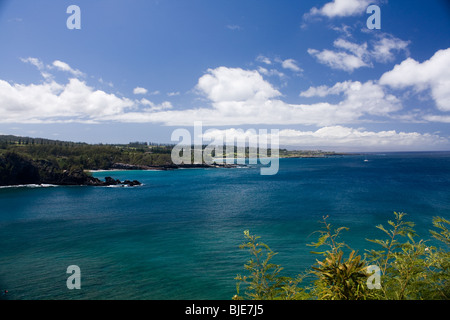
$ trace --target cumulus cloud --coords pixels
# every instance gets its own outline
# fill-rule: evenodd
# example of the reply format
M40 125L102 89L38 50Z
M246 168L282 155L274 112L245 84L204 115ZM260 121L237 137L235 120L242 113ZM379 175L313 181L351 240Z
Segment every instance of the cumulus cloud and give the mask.
M321 88L329 94L334 90L337 94L341 95L341 101L336 103L321 102L312 104L289 104L283 101L281 93L262 77L258 71L235 68L220 67L215 69L209 69L207 73L200 78L196 87L199 93L208 99L209 104L202 107L181 110L169 109L162 109L156 112L131 111L113 115L103 119L126 122L144 122L161 123L172 126L180 126L191 125L196 121L202 121L205 126L246 125L255 124L281 125L298 124L326 126L364 121L367 116L387 116L391 113L401 109L401 103L393 96L385 93L382 87L370 81L363 83L351 81L337 84L332 88ZM311 97L314 89L310 89L309 93Z
M258 72L261 74L268 76L277 76L280 78L284 78L285 76L285 74L281 72L276 69L268 69L260 66L259 68L258 66Z
M220 67L215 69L209 69L207 74L203 75L198 81L197 88L213 102L225 102L232 101L236 102L245 101L262 101L282 95L279 91L273 88L271 84L264 80L262 76L256 71L252 71L235 68Z
M134 100L96 89L76 77L71 78L64 84L56 82L51 74L46 74L47 70L58 70L67 72L72 76L85 76L82 72L59 60L55 60L51 65L46 65L39 59L30 57L21 59L22 62L31 64L39 70L46 81L39 84L27 84L11 83L0 79L0 123L49 123L68 122L95 123L107 121L125 121L142 122L141 119L151 122L161 120L149 118L148 115L172 109L172 104L166 101L159 104L154 103L146 99ZM137 86L133 91L136 94L146 94L148 90ZM98 82L105 83L101 77ZM153 92L150 94L159 94L159 92Z
M50 72L55 69L59 71L67 72L76 77L83 77L86 75L78 69L73 69L70 65L62 61L58 60L53 61L52 65L45 65L40 59L32 57L22 58L20 60L25 63L28 63L36 67L40 72L44 79L49 80L54 76Z
M308 49L308 53L313 56L317 59L319 63L326 65L334 69L338 69L346 71L351 72L356 69L363 67L368 66L368 64L364 62L362 58L345 52L337 52L330 50L326 49L321 51L314 49Z
M133 93L137 95L140 94L145 95L143 94L147 94L148 90L144 88L140 87L136 87L135 89L134 87Z
M350 81L337 84L330 88L326 87L312 88L301 94L305 96L325 96L329 94L341 94L341 101L336 103L323 102L311 104L288 104L282 100L282 94L257 71L238 68L219 67L208 71L198 81L196 88L197 92L207 98L208 102L204 107L179 110L175 110L168 104L157 105L145 99L132 100L94 89L76 78L70 79L67 84L60 84L54 81L36 85L10 84L4 80L0 84L0 113L2 122L56 121L59 117L72 117L73 121L83 121L87 119L94 121L109 121L162 123L168 125L190 125L195 121L203 121L205 125L279 124L300 124L325 126L363 121L366 116L386 116L400 109L402 104L393 96L386 94L381 86L371 81L364 83Z
M308 49L309 54L317 59L319 63L324 64L334 69L338 69L350 72L356 69L369 66L368 57L367 42L360 45L343 39L338 39L334 41L334 46L339 50L335 51L326 49L321 51L313 49Z
M449 141L447 139L428 133L423 134L415 132L397 132L396 130L382 131L368 131L364 129L357 129L340 126L331 126L321 128L315 131L280 130L280 143L289 145L308 146L326 146L349 147L357 149L362 149L393 150L418 150L434 148L438 149L444 145L448 145Z
M256 61L264 63L268 65L271 65L272 63L272 62L269 58L262 55L259 55L256 59Z
M265 64L265 66L259 66L258 71L262 74L269 76L275 75L281 78L285 76L284 73L276 69L276 66L279 66L284 69L289 70L296 73L300 73L304 70L300 67L299 67L298 63L295 59L289 58L284 60L278 57L274 57L273 61L269 58L260 54L255 60L257 62ZM270 65L272 67L269 69L268 69Z
M160 104L156 104L152 102L147 99L144 98L139 101L141 105L149 107L141 111L144 112L149 112L165 110L174 108L173 107L173 106L170 102L166 101Z
M394 37L388 34L383 34L376 40L372 41L370 48L367 42L359 44L340 38L334 41L333 46L337 49L333 50L325 49L321 51L314 49L308 49L308 53L317 59L319 63L326 65L332 68L351 72L362 67L373 67L373 61L384 63L393 61L397 52L407 52L407 48L410 43Z
M179 111L173 110L168 114L164 114L166 124L173 125L186 125L196 120L203 121L205 125L275 124L301 124L328 125L355 122L361 120L367 115L387 115L400 109L401 105L398 99L385 93L382 87L370 81L365 83L355 82L349 82L338 84L332 89L343 96L340 102L333 104L325 102L310 104L289 104L281 100L281 93L268 82L264 80L258 71L233 68L220 67L216 69L211 69L199 79L197 90L211 101L212 108L202 108ZM309 94L314 90L310 89Z
M330 95L336 95L341 93L347 89L349 88L350 81L346 81L348 82L341 82L336 84L332 87L329 87L325 85L320 86L316 87L311 87L307 90L300 93L300 96L309 98L312 97L324 97Z
M286 69L290 69L291 71L298 72L302 72L303 70L298 66L296 61L293 59L287 59L283 61L282 62L282 67Z
M32 57L27 57L29 58L21 58L21 61L25 63L29 63L35 66L38 70L42 70L44 69L44 65L40 59Z
M435 122L450 123L450 115L433 115L429 114L431 115L426 115L423 117L425 121Z
M66 63L59 60L55 60L52 64L52 66L61 71L63 71L71 73L73 76L78 77L84 76L84 74L80 71L76 69L71 68L69 64Z
M394 52L404 52L408 53L408 46L410 43L410 41L405 41L392 36L393 35L385 35L380 37L377 41L374 42L373 47L371 54L376 61L384 63L393 61L395 58Z
M340 33L344 35L342 36L348 37L352 37L352 32L351 34L352 27L351 27L347 25L343 24L339 27L340 26L333 26L331 29Z
M412 88L418 92L427 90L431 90L431 96L440 110L446 112L450 111L450 48L438 51L428 60L421 63L411 58L406 59L401 63L397 65L391 71L384 73L380 79L380 84L389 86L397 89Z
M332 87L325 86L311 87L307 90L300 93L300 96L305 97L324 97L330 95L338 95L343 94L346 98L338 104L342 112L352 112L355 117L365 114L383 116L388 116L392 113L398 111L402 108L401 101L395 96L390 94L386 94L384 88L378 84L372 81L368 81L364 83L357 81L347 81L337 83Z
M134 100L96 89L78 78L70 78L67 83L59 83L51 79L39 84L20 84L0 80L0 123L102 122L158 123L173 126L190 126L196 121L202 121L204 126L275 125L312 125L319 129L314 131L282 130L280 143L306 146L333 145L372 146L376 147L391 146L408 148L423 145L434 146L433 142L439 145L449 141L432 134L410 133L391 131L374 132L349 127L354 124L373 120L373 116L393 119L402 108L401 101L393 95L386 92L386 86L397 88L413 87L417 90L430 89L442 110L448 110L448 89L441 87L441 83L446 84L449 79L449 69L449 49L438 52L429 60L421 63L408 59L383 76L380 81L343 81L330 86L311 87L300 94L303 98L314 97L324 98L323 102L307 104L292 104L284 102L282 93L262 76L262 71L223 67L210 69L200 77L196 86L196 92L206 98L203 106L195 108L175 109L170 102L156 103L144 98ZM28 58L24 61L42 69L47 68L40 60ZM338 46L347 47L350 52L357 53L360 47L353 47L352 43L340 42ZM427 119L434 121L449 122L448 117L429 115ZM330 95L334 95L333 99L324 99Z
M87 86L85 82L72 78L67 84L63 85L53 81L40 84L22 85L24 84L12 84L0 79L0 110L1 122L34 123L44 122L77 121L97 120L104 116L120 113L133 106L133 102L126 98L121 98L103 91Z
M309 15L314 16L325 16L329 18L342 17L352 16L357 15L363 14L367 8L374 1L368 0L333 0L333 1L326 3L323 7L319 8L314 7L310 10Z
M44 79L49 79L53 76L51 74L46 71L46 68L44 64L40 59L32 57L27 57L29 58L21 58L20 60L25 63L28 63L36 67L39 71Z
M347 100L355 99L360 100L354 94L358 92L358 96L362 97L367 96L367 108L371 106L380 110L386 110L385 115L400 109L400 101L394 96L381 94L386 90L382 87L389 87L393 89L412 89L412 91L424 95L430 94L438 109L443 112L450 112L450 48L447 49L438 51L428 60L421 63L411 58L408 58L396 66L390 71L384 73L378 81L369 81L364 84L350 81L340 82L331 87L325 86L310 87L309 89L300 93L301 97L325 97L329 95L336 95L343 94L347 95ZM450 118L449 114L437 115L425 114L414 116L411 114L407 115L396 115L395 118L414 120L448 123ZM377 96L379 102L373 103ZM354 91L355 86L360 89ZM391 103L386 106L385 101Z
M436 150L449 145L448 139L440 137L436 135L427 133L422 134L415 132L399 132L395 130L383 131L370 131L360 128L353 128L341 126L326 126L313 131L305 131L290 129L279 130L279 141L280 145L284 145L295 146L301 148L316 148L319 146L325 147L342 148L348 150L381 150L385 151L428 150L432 149ZM243 141L257 141L258 135L261 140L269 141L272 134L269 130L265 135L255 130L246 130L231 128L226 130L212 129L206 131L203 136L206 140L211 141L221 137L225 138L224 141L233 141L239 137Z

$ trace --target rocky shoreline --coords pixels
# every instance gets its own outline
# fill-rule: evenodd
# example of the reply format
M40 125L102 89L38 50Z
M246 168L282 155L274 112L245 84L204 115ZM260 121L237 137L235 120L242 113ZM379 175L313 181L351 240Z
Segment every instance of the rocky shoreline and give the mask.
M121 181L107 176L104 181L94 177L80 169L66 170L59 169L56 165L49 161L45 160L30 160L14 153L9 153L0 158L0 186L28 185L31 184L44 185L42 184L69 186L110 186L114 185L133 186L140 186L141 182L134 180L129 180Z
M239 166L235 164L215 164L211 165L207 164L182 164L178 165L174 164L157 166L134 165L122 163L116 163L111 166L110 170L174 170L182 168L233 168Z
M88 170L83 170L79 168L75 168L71 170L61 170L56 163L46 160L31 160L19 155L15 153L8 153L0 157L0 186L26 185L31 184L44 185L42 184L69 186L129 186L133 187L142 185L142 183L136 180L127 180L121 181L107 176L104 181L92 176ZM240 166L233 164L215 164L211 165L205 164L185 164L177 165L173 164L158 166L152 166L134 165L123 163L114 163L108 170L174 170L184 168L232 168Z

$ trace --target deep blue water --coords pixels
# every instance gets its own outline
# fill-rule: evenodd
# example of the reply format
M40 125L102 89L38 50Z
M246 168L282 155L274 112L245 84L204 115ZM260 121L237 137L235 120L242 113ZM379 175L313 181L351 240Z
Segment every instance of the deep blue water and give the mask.
M403 153L399 154L371 154L366 163L363 156L352 156L310 159L280 159L280 171L274 176L261 176L259 168L209 169L192 169L169 171L95 172L96 177L110 176L120 179L138 179L145 186L130 188L91 187L20 187L0 189L0 289L9 291L8 295L0 298L17 299L230 299L235 293L235 275L244 272L243 266L249 256L237 247L243 242L243 230L259 235L278 255L272 261L283 265L285 274L293 276L314 263L316 257L306 245L318 237L311 233L320 228L319 220L329 214L329 222L336 226L346 226L351 229L344 234L344 240L361 253L372 245L365 238L385 237L375 226L394 218L393 212L408 212L407 218L417 224L416 228L422 238L428 239L433 216L450 217L450 153ZM78 265L81 270L81 290L68 290L66 285L68 265Z

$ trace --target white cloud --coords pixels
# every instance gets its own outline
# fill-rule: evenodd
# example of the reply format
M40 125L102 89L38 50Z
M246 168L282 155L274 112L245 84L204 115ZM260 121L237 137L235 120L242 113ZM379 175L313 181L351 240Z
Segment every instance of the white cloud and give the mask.
M20 60L25 63L29 63L35 66L38 70L42 70L44 69L44 65L41 60L37 59L39 58L27 57L29 58L21 58Z
M309 15L315 16L316 15L327 16L328 18L341 17L351 16L363 14L366 10L369 5L374 2L371 0L334 0L326 4L320 9L314 7L310 10Z
M77 77L81 77L85 76L84 73L79 70L71 68L70 65L64 62L59 60L55 60L52 64L53 65L44 65L44 64L40 59L31 57L27 57L29 58L21 58L20 60L25 63L29 63L35 66L40 72L44 79L49 80L53 77L49 72L49 70L56 69L60 71L68 72L74 76Z
M343 49L348 51L358 57L363 58L369 54L368 51L368 47L367 43L359 44L357 44L341 38L338 39L334 41L334 46L337 48Z
M289 104L283 101L281 93L262 77L258 71L235 68L220 67L215 69L210 69L198 81L196 90L210 101L204 107L179 110L175 110L170 103L166 102L158 105L146 99L132 100L89 87L86 83L75 78L69 80L68 84L60 84L54 81L36 85L10 84L5 81L0 81L0 122L52 122L70 119L70 121L113 121L147 123L160 123L168 125L191 125L195 121L202 121L208 126L222 125L267 124L278 125L299 124L326 126L364 121L367 116L387 116L401 108L399 101L393 96L385 94L381 86L370 81L363 83L350 81L337 84L331 88L325 87L311 88L301 95L306 96L336 94L341 95L340 102L334 103L323 102L311 104Z
M423 134L415 132L397 132L396 130L382 131L377 132L340 126L331 126L312 131L281 130L280 135L280 142L288 145L309 146L327 146L344 147L356 149L360 149L393 150L427 150L449 144L448 140L439 136L427 133Z
M326 126L313 131L305 131L290 129L284 129L279 131L279 144L304 148L331 147L338 149L343 149L351 151L362 150L403 151L440 150L444 146L448 147L449 143L448 139L439 136L434 134L413 132L397 132L396 130L382 131L370 131L360 128L356 129L342 126ZM256 139L259 132L251 130L245 131L233 128L223 130L211 129L205 132L203 136L210 141L214 141L217 137L226 137L226 141L233 141L233 138L250 139ZM271 135L270 131L265 135L259 135L260 139L268 141Z
M46 70L45 66L42 61L37 58L29 57L27 58L21 58L20 60L25 63L29 63L37 68L40 72L43 78L47 80L48 79L52 78L52 75L49 73L44 70Z
M145 99L134 101L91 88L78 79L72 79L65 85L53 82L37 85L11 85L3 80L0 84L0 112L2 122L54 121L60 117L71 117L75 120L138 122L162 123L168 125L190 125L195 121L203 121L205 125L281 124L301 124L325 126L362 121L365 117L370 115L385 116L402 108L399 102L394 96L385 94L381 86L369 81L364 83L350 81L337 84L331 88L326 87L310 88L303 96L342 94L341 102L333 104L326 102L311 104L288 104L280 99L281 93L262 77L259 71L220 67L210 70L198 80L197 91L209 99L211 105L196 109L174 110L169 103L157 105ZM147 109L138 109L141 105Z
M381 86L369 81L365 83L355 82L338 83L333 90L327 88L323 90L334 91L338 94L343 94L340 102L333 104L326 102L311 104L288 104L280 99L281 93L277 90L256 71L233 68L220 67L216 69L211 69L199 79L197 90L209 99L212 107L183 110L171 110L164 113L152 114L141 118L142 121L160 121L168 125L188 125L196 121L203 121L204 125L212 126L219 125L268 124L301 124L325 126L345 123L360 122L368 115L385 116L401 109L401 104L394 96L386 94Z
M407 48L410 43L394 37L388 34L379 35L379 39L371 42L371 49L366 42L359 44L340 38L334 41L333 45L338 50L331 50L325 49L321 51L314 49L308 49L308 53L317 59L319 63L326 65L334 69L343 70L348 72L352 72L356 69L363 67L373 67L373 61L384 63L393 61L395 57L394 52L407 52Z
M450 112L450 48L445 50L441 50L435 53L430 59L420 63L413 59L409 58L397 65L390 71L383 74L378 82L367 82L363 85L356 82L349 81L337 83L331 87L325 86L311 87L307 90L300 93L301 97L324 97L330 95L346 94L348 102L367 98L367 112L371 114L377 109L385 116L403 121L424 121L449 123L450 115L440 115L424 114L418 110L412 113L400 115L389 115L401 109L401 103L397 98L391 95L384 95L384 86L388 86L394 89L406 89L411 88L415 92L424 95L430 93L431 98L435 101L437 108L441 111L446 112ZM351 88L356 86L362 89L355 91Z
M167 101L157 104L147 99L133 100L90 87L83 81L73 77L65 84L58 83L54 80L39 84L12 84L0 79L0 123L33 123L74 122L95 123L109 121L140 123L159 123L172 126L191 125L196 121L203 121L203 126L274 125L313 125L320 128L315 131L281 130L280 143L307 147L321 145L363 147L402 149L440 146L449 141L436 135L390 131L373 132L362 129L352 129L348 125L371 120L373 116L390 117L402 108L400 101L394 96L386 93L384 87L378 82L343 81L331 86L312 87L300 94L304 97L325 97L335 94L338 102L334 103L324 102L309 104L288 104L282 100L282 94L257 71L234 68L221 67L209 70L198 81L196 90L208 99L208 104L202 107L180 110L175 110L171 103ZM410 73L419 78L416 73L420 75L427 74L428 86L438 85L438 79L445 80L448 73L441 67L438 72L436 64L440 66L448 60L442 58L445 52L440 52L428 61L430 65L410 62L401 65L385 75L385 82L393 86L424 85L409 79ZM435 116L434 121L448 122L448 116ZM406 79L404 74L394 72L404 68L407 70ZM38 60L30 60L26 62L41 66ZM358 48L349 48L355 52Z
M284 60L278 57L276 57L272 60L265 56L259 55L255 60L260 63L263 63L267 66L258 66L258 72L266 76L276 76L282 79L283 77L286 81L286 75L275 67L279 65L282 68L291 71L295 73L300 73L304 70L298 66L298 62L291 58Z
M148 90L144 88L140 87L135 87L137 88L134 88L133 92L135 95L140 94L145 95L143 94L147 94Z
M285 77L285 74L275 69L267 69L262 67L258 67L258 72L267 76L279 76L277 77L281 78Z
M388 116L392 113L398 111L402 108L400 100L394 96L386 93L382 86L372 81L368 81L364 83L357 81L347 81L337 83L332 87L323 86L315 87L311 87L307 90L300 93L300 96L305 97L315 97L313 96L324 97L330 95L336 95L343 94L346 98L339 103L342 112L348 112L353 111L354 115L366 113L366 114L382 116Z
M342 23L341 27L336 26L332 27L332 30L336 31L343 34L346 37L352 37L351 29L353 29L350 26L343 24Z
M328 66L334 69L338 69L350 72L354 71L356 69L367 66L369 65L363 61L361 57L358 57L354 55L343 52L337 52L326 49L322 51L320 51L313 49L308 49L308 53L316 58L320 63Z
M446 112L450 111L450 48L438 51L428 60L421 63L411 58L405 60L390 71L383 74L380 80L380 84L399 89L411 87L418 92L427 90L431 90L431 96L440 110Z
M293 59L287 59L283 61L282 62L282 66L283 68L288 69L292 71L298 72L302 72L303 70L298 66L296 61Z
M371 65L367 61L368 52L367 47L367 42L360 45L343 39L338 39L334 41L334 46L342 51L338 51L326 50L320 51L313 49L308 49L308 53L313 56L321 63L329 66L334 69L338 69L350 72L362 67L367 67Z
M133 106L133 102L128 99L119 97L99 90L95 90L76 78L72 78L67 84L62 85L53 81L40 84L23 85L21 84L10 84L4 80L0 80L0 115L2 123L12 122L21 123L71 121L80 122L90 120L98 120L105 116L121 113Z
M171 97L180 95L180 92L176 91L178 92L170 92L166 94L170 97Z
M383 63L393 61L395 57L393 51L398 52L405 51L403 52L408 52L407 48L410 43L409 41L404 41L389 35L385 35L375 42L371 54L375 59L377 61Z
M256 71L252 71L235 68L220 67L215 69L209 69L207 74L203 75L198 81L197 88L213 102L226 102L231 101L235 102L244 101L264 101L271 98L276 97L281 95L281 93L275 89Z
M434 122L450 123L450 115L426 115L422 118L427 121Z
M351 81L348 81L344 82L336 83L333 87L329 87L324 85L316 87L311 87L307 90L300 93L300 96L305 97L324 97L330 95L336 95L341 93L349 89L349 88L352 83Z
M55 60L52 64L52 66L62 71L68 72L72 74L73 76L78 77L84 76L84 74L80 71L76 69L71 68L68 64L59 60Z
M259 55L256 59L256 61L264 63L268 65L271 65L272 63L270 59L269 58L262 55Z
M170 102L166 101L158 105L148 100L148 99L143 98L138 102L141 104L145 106L146 106L150 107L141 111L145 112L149 112L165 110L174 108Z

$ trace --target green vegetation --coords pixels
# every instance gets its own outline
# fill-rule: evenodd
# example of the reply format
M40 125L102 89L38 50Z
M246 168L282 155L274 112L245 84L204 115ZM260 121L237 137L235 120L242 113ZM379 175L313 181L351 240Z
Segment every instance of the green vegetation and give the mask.
M295 150L279 149L278 154L280 158L323 158L332 156L351 155L348 153L337 153L333 151L311 150ZM271 149L262 149L250 150L249 146L240 150L235 146L233 152L227 152L226 147L224 147L224 151L223 156L245 157L248 158L252 155L254 157L256 152L257 157L270 157L272 153Z
M349 229L343 227L335 229L327 222L327 216L322 221L323 227L319 232L318 240L309 245L316 249L323 248L325 250L312 252L320 257L310 269L294 278L281 275L282 266L270 262L276 254L264 243L258 241L259 237L252 235L247 231L243 232L247 241L239 247L248 250L251 257L245 265L246 275L237 275L237 293L232 299L239 300L245 299L266 300L305 300L309 299L332 300L450 300L450 254L448 250L450 243L449 221L440 217L433 218L433 225L436 230L430 230L432 237L444 244L444 248L437 248L426 244L430 241L416 240L417 235L414 229L414 223L404 220L405 213L395 213L395 221L388 221L389 227L381 225L376 227L388 238L384 240L367 240L379 246L381 250L366 250L364 258L339 239L341 232ZM368 288L367 281L371 282L371 274L368 269L372 264L379 267L381 288Z
M311 150L293 150L281 149L280 148L279 153L280 158L323 158L332 156L349 155L348 153L337 153L333 151Z
M135 142L125 145L111 145L78 143L62 141L11 136L0 136L0 156L10 153L14 153L31 160L44 160L49 161L62 170L70 170L74 168L79 168L88 170L111 169L116 163L138 166L168 166L172 165L170 154L173 146L169 145L151 144Z
M45 139L39 138L21 137L10 135L0 135L0 157L8 153L14 153L30 160L45 160L51 162L54 166L63 170L72 170L76 169L93 170L123 169L126 168L123 164L130 166L143 167L165 167L167 168L176 167L171 160L171 153L174 145L168 144L158 144L142 142L131 142L128 144L92 144ZM289 151L285 149L280 149L279 153L280 157L322 157L342 155L334 152L314 151ZM236 145L231 151L224 146L222 157L250 157L251 150L247 147L239 151ZM256 155L271 156L271 149L263 150L257 149ZM220 157L213 152L212 157ZM193 159L193 154L194 146L191 146ZM203 150L207 145L202 145Z

